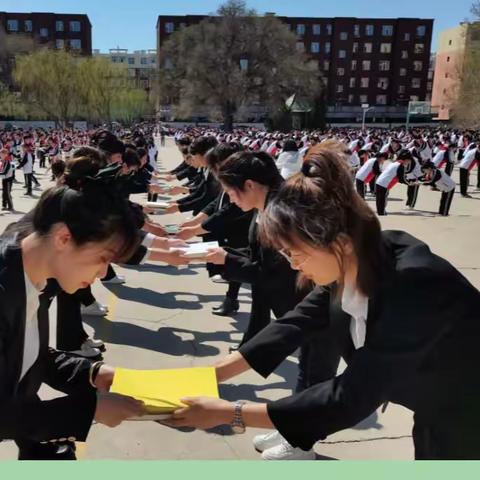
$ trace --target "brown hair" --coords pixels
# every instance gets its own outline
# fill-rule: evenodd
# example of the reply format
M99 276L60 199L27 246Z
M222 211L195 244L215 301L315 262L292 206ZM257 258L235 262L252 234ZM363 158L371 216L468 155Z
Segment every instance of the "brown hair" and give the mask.
M341 147L330 142L328 145L320 144L310 148L300 173L292 177L282 185L277 194L268 205L261 219L259 231L261 240L268 245L278 249L296 245L300 241L314 247L326 248L336 255L342 272L344 253L339 240L347 238L351 240L358 262L357 284L360 290L368 296L376 288L382 259L381 250L381 228L377 217L361 197L355 191L349 170L344 160Z

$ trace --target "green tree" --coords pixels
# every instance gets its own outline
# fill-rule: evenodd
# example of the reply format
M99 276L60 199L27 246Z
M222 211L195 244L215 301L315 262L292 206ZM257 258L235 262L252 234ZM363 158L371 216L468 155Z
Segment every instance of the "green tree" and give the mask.
M175 104L176 110L181 115L191 115L195 112L207 111L212 115L219 112L227 130L231 130L235 116L242 107L263 105L272 113L281 109L284 102L293 92L308 99L318 95L321 89L321 83L317 65L308 59L304 53L298 51L296 37L283 22L272 16L260 17L241 0L230 0L219 8L216 16L210 16L198 24L175 32L161 49L160 89L163 102Z

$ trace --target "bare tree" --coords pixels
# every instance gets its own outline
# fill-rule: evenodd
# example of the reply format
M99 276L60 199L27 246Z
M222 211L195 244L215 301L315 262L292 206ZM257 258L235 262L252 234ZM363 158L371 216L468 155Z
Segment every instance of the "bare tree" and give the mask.
M259 17L240 0L230 0L219 8L217 16L210 16L198 24L175 32L162 48L160 71L160 88L163 99L174 103L178 113L188 116L198 111L220 112L226 130L231 130L235 116L246 107L254 105L267 107L271 113L279 109L292 93L310 98L318 95L322 85L317 65L308 59L304 53L298 50L296 36L279 20L272 16Z

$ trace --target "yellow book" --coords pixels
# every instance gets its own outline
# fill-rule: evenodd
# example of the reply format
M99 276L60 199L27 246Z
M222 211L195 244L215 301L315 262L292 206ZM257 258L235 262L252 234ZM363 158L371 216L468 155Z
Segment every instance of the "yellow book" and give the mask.
M205 396L219 398L215 367L200 367L192 368L157 370L136 370L116 368L113 383L109 391L133 397L144 402L146 406L147 414L134 420L148 420L165 418L174 411L186 405L180 403L180 398Z

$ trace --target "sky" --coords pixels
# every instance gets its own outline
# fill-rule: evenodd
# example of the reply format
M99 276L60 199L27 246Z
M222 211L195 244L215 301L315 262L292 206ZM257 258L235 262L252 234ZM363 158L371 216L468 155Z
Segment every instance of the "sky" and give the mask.
M83 0L79 1L63 0L0 0L0 11L17 12L87 13L92 24L93 48L106 52L111 48L126 48L131 51L156 48L156 24L158 15L208 14L216 11L222 0L155 0ZM317 17L376 17L385 18L408 17L434 19L434 26L432 42L432 52L436 50L438 35L442 30L456 26L460 22L470 17L470 7L473 0L299 0L247 0L248 7L255 9L258 13L273 12L280 16Z

